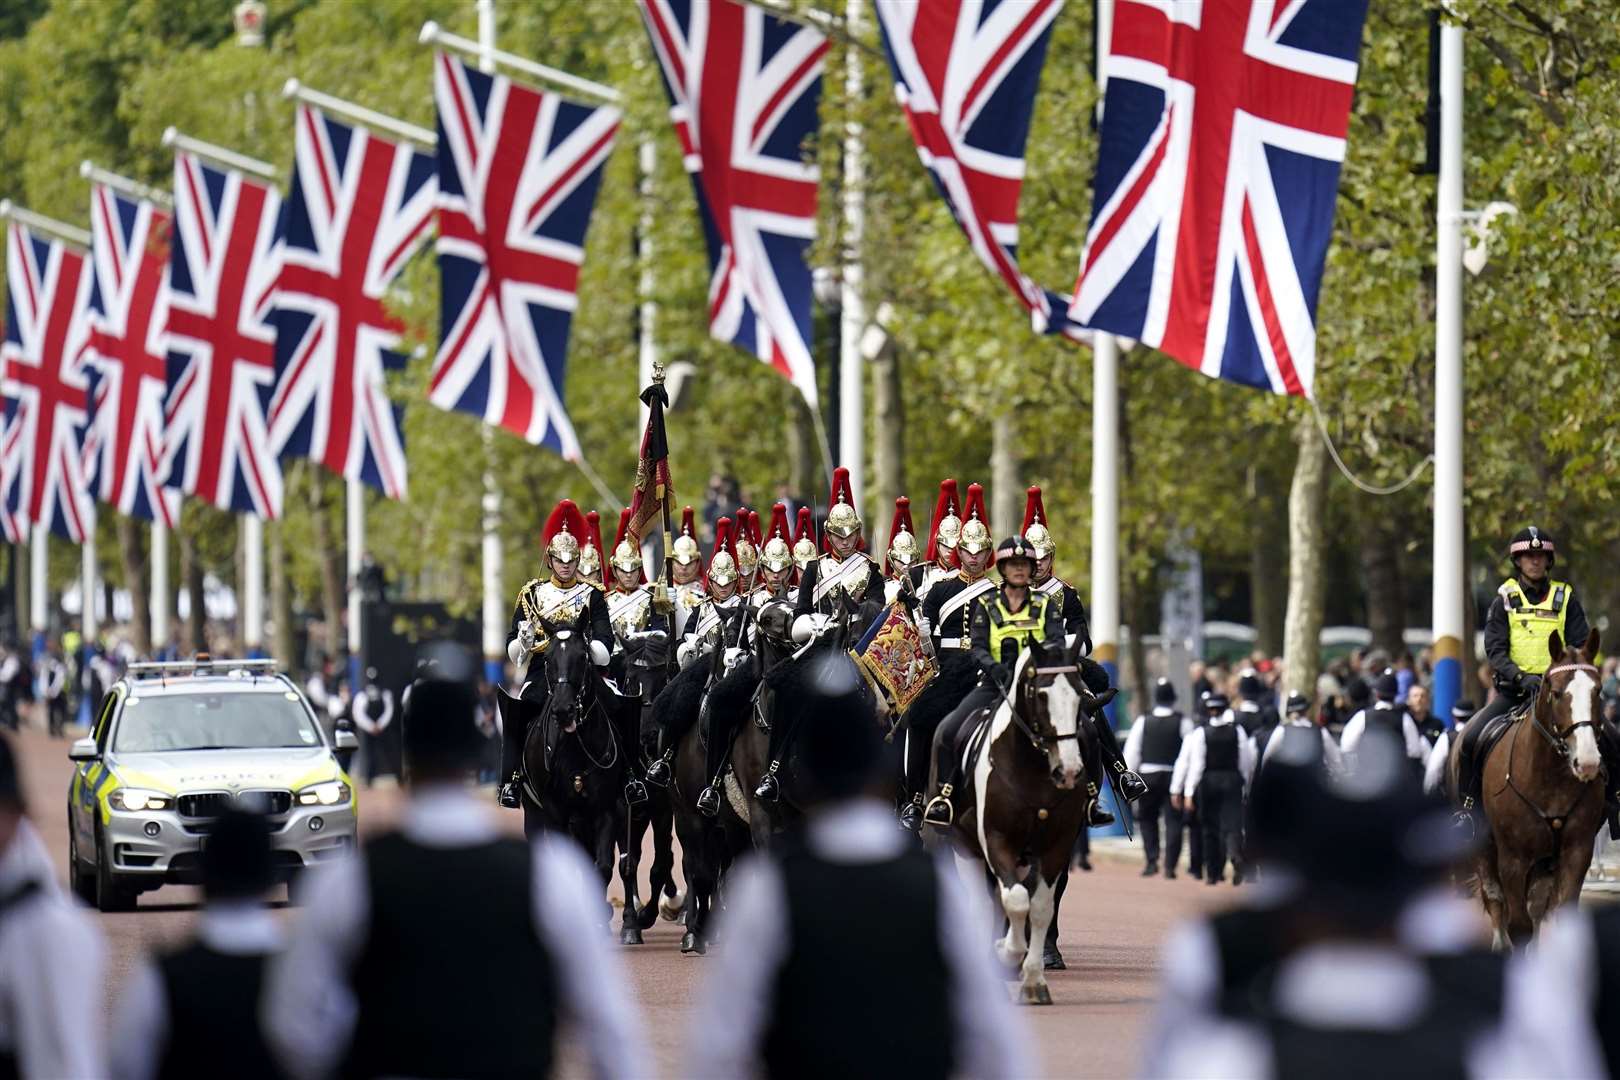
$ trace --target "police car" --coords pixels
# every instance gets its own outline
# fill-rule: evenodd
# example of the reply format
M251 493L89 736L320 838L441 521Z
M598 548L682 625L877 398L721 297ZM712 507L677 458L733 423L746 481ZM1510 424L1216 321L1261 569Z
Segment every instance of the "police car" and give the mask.
M200 881L200 855L216 818L229 806L258 810L269 816L278 875L286 879L308 866L343 856L355 842L356 816L354 789L337 756L355 749L354 733L340 730L331 744L301 691L269 661L199 659L180 663L137 663L109 690L89 737L73 742L68 756L77 764L69 795L69 866L74 892L103 911L131 910L139 893L168 884Z

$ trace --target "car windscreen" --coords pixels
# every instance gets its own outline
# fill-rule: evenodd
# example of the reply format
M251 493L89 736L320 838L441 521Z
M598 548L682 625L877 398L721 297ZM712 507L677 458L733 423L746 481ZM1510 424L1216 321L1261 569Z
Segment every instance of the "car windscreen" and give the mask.
M319 733L299 700L282 693L198 693L133 697L126 703L116 730L113 749L123 753L160 752L214 749L311 748L321 745Z

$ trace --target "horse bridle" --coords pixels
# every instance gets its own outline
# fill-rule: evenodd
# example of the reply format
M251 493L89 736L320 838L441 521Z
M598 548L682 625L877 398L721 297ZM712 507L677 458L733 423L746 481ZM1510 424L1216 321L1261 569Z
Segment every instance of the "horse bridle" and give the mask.
M1584 721L1572 722L1569 727L1561 730L1543 724L1533 701L1529 712L1533 727L1545 739L1560 758L1568 759L1573 752L1567 742L1581 728L1592 728L1595 734L1597 728L1596 718ZM1596 678L1600 678L1600 672L1594 665L1583 663L1571 663L1554 666L1543 674L1544 680L1556 674L1574 671L1586 672Z
M1034 749L1043 754L1050 754L1051 750L1047 737L1030 726L1021 716L1014 700L997 683L997 687L1008 706L1012 722L1029 740ZM1047 675L1053 677L1079 673L1079 665L1070 664L1046 667L1036 666L1033 671L1037 679ZM1059 744L1067 740L1074 740L1078 743L1081 738L1081 727L1078 716L1074 733L1062 734L1054 731L1050 738L1051 742Z

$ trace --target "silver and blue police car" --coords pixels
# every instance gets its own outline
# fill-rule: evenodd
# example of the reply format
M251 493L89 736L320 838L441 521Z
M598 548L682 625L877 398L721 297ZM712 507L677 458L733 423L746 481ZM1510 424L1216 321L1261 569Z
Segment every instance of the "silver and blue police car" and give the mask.
M200 879L200 855L215 820L227 806L255 809L268 815L278 875L289 879L306 867L343 856L354 844L357 820L354 789L340 762L356 749L353 732L339 730L331 742L298 687L268 661L199 659L179 663L133 664L107 694L90 736L73 743L69 755L77 765L69 795L69 859L74 892L103 911L132 910L139 894L169 883L194 883Z

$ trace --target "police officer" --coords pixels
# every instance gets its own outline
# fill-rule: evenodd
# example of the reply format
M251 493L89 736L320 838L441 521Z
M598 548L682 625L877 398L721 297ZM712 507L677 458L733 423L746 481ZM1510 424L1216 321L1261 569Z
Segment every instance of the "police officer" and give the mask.
M1321 746L1321 760L1333 772L1342 772L1342 756L1340 747L1326 730L1315 723L1310 714L1310 702L1302 693L1290 693L1285 706L1285 717L1282 723L1273 729L1263 746L1260 759L1261 770L1277 754L1289 732L1295 730L1318 733Z
M408 786L398 827L368 838L355 857L333 863L311 878L286 948L269 965L263 1014L270 1046L288 1072L301 1076L546 1076L554 1072L556 1033L565 1017L579 1034L590 1070L598 1077L643 1077L653 1072L629 1006L633 998L603 934L601 881L570 839L543 834L530 841L506 837L494 815L469 790L482 743L476 728L476 659L464 650L441 644L436 678L418 682L403 727Z
M956 569L956 557L963 521L959 515L960 507L958 484L954 477L941 482L932 519L924 559L910 567L910 575L918 597L924 600L935 585L950 578Z
M1020 653L1035 642L1062 639L1063 631L1059 606L1050 596L1036 592L1029 586L1034 563L1032 549L1020 535L1005 539L996 550L996 563L1003 585L988 594L979 596L974 603L971 637L973 658L983 674L978 685L941 723L934 736L937 793L927 804L924 815L925 823L947 829L956 815L950 798L961 781L961 764L955 750L959 731L979 709L993 708L1003 700L1012 684L1013 669ZM1091 825L1112 823L1113 817L1093 802ZM1101 709L1103 702L1088 692L1082 698L1082 711ZM1094 722L1094 729L1106 728L1106 722Z
M1249 668L1242 671L1239 678L1239 701L1235 710L1238 722L1250 736L1258 748L1266 746L1273 732L1282 721L1272 703L1274 696L1255 669Z
M1471 701L1465 699L1455 702L1452 711L1452 728L1439 732L1426 760L1424 775L1424 791L1428 793L1445 791L1447 787L1447 775L1450 763L1450 752L1453 737L1459 737L1474 714L1475 708Z
M1138 804L1137 815L1142 827L1145 864L1141 876L1148 877L1158 873L1160 862L1160 823L1163 818L1165 878L1174 880L1181 852L1183 824L1181 812L1172 804L1170 791L1174 768L1183 742L1197 725L1176 708L1176 689L1168 679L1160 678L1155 685L1153 710L1148 714L1138 717L1128 733L1124 754L1128 768L1141 775L1148 789Z
M1532 525L1514 535L1508 557L1516 572L1501 583L1490 607L1482 634L1496 692L1466 728L1457 762L1457 794L1464 814L1473 809L1479 798L1481 763L1475 760L1477 746L1496 721L1534 699L1544 674L1554 661L1549 652L1551 634L1556 631L1564 643L1577 648L1585 643L1591 630L1584 610L1571 584L1549 577L1556 562L1556 547L1552 535ZM1620 815L1615 808L1615 789L1620 789L1620 764L1611 746L1603 746L1608 773L1611 833L1620 833Z
M834 472L829 513L823 530L825 553L804 568L800 582L793 629L794 639L802 643L809 641L845 610L845 597L857 605L867 599L881 601L883 574L877 563L861 549L862 523L853 501L848 469L840 466Z
M548 518L542 538L549 578L529 580L521 589L515 605L507 645L508 656L515 668L514 680L523 699L543 706L548 692L543 679L531 678L543 670L545 654L550 645L543 623L575 625L583 616L593 662L598 668L609 665L614 638L602 590L579 577L580 536L587 530L585 520L572 500L561 500ZM501 806L519 808L522 758L531 713L514 714L504 718L501 774L505 779L498 793Z
M1425 742L1425 753L1432 748L1437 740L1447 729L1445 722L1431 711L1432 699L1428 688L1418 683L1413 683L1408 689L1405 704L1406 710L1413 720Z
M956 569L948 578L934 577L922 605L919 627L929 634L940 669L937 681L946 687L971 686L981 678L981 668L972 651L972 623L977 601L995 591L995 583L986 575L992 554L990 533L982 517L982 487L973 483L968 489L968 521L958 529L952 547ZM921 830L931 757L937 730L946 717L925 708L910 711L905 751L905 787L910 796L900 813L901 825L913 832Z
M111 1047L113 1074L121 1080L150 1080L154 1077L199 1077L217 1073L226 1061L233 1076L274 1080L286 1075L269 1052L260 1017L261 993L269 960L284 946L280 922L264 904L275 880L270 843L270 827L262 815L246 810L229 810L212 827L201 857L205 906L194 939L136 968L133 981L117 998Z
M395 703L392 691L380 684L378 670L372 665L365 670L365 681L360 694L351 700L350 717L362 735L361 750L368 786L374 783L379 776L386 775L392 771L389 750L390 727L394 718Z
M728 882L722 932L734 946L722 951L699 996L684 1073L703 1077L972 1076L1016 1078L1035 1074L1028 1035L1005 995L971 902L955 871L896 831L888 802L893 770L860 675L849 657L829 650L811 657L781 701L783 721L804 720L799 755L809 793L806 826L738 867Z
M1426 749L1416 724L1403 706L1395 701L1399 689L1397 675L1391 670L1387 669L1373 681L1373 701L1370 706L1356 713L1346 724L1340 738L1340 749L1347 755L1355 752L1365 732L1375 727L1386 729L1400 741L1409 760L1415 763L1415 768L1420 774Z
M9 735L0 735L0 1075L31 1077L97 1077L105 1074L101 994L106 985L105 945L95 924L61 889L51 857L28 814L13 741Z
M1184 777L1178 790L1172 791L1175 807L1185 810L1191 802L1195 807L1203 833L1203 865L1207 885L1222 882L1227 859L1233 862L1233 885L1241 884L1243 877L1243 844L1244 798L1255 769L1256 755L1253 741L1237 722L1226 695L1216 692L1204 699L1208 723L1190 733L1183 743L1181 754L1186 756Z

